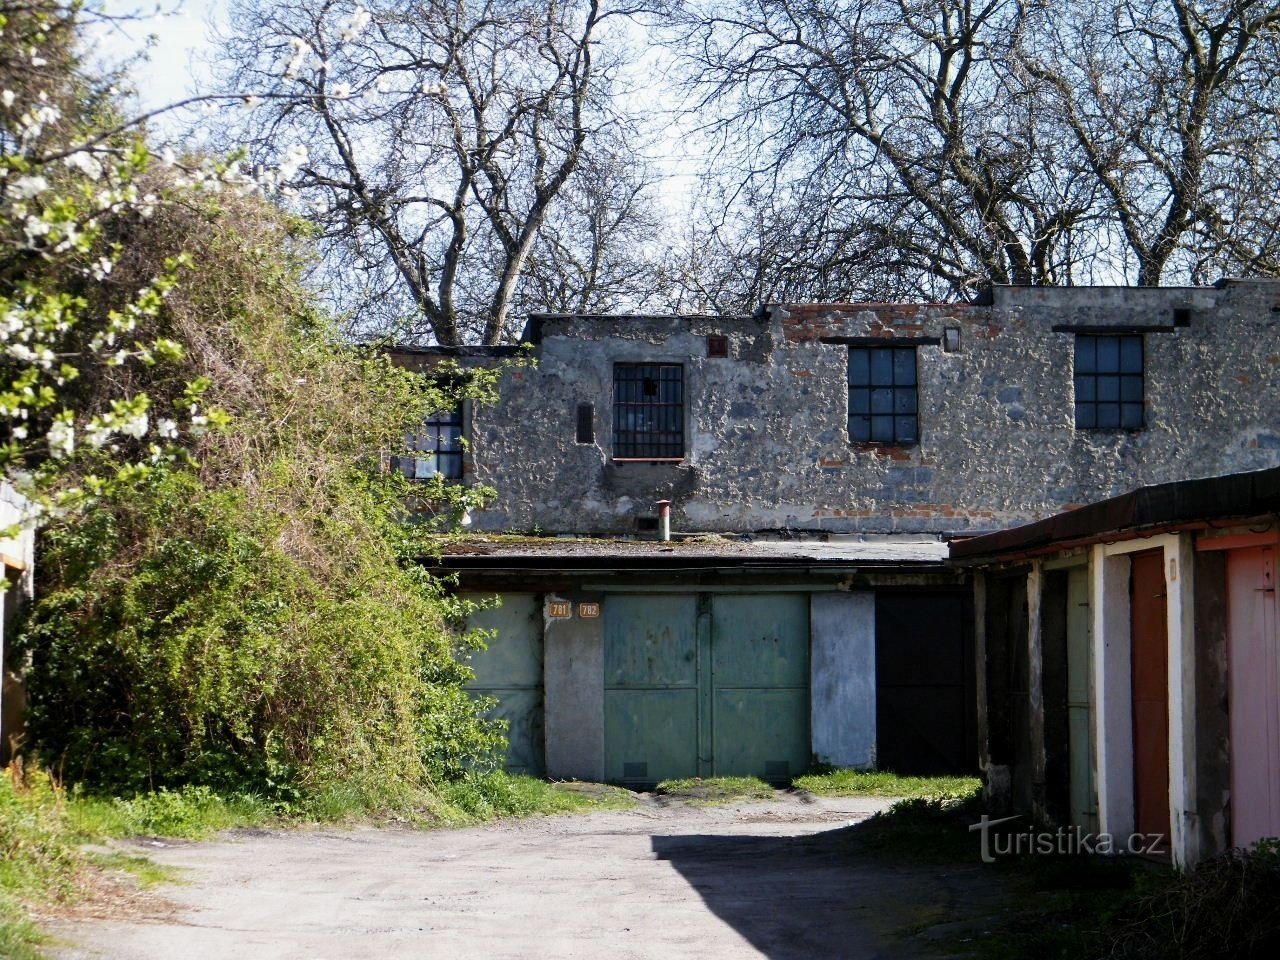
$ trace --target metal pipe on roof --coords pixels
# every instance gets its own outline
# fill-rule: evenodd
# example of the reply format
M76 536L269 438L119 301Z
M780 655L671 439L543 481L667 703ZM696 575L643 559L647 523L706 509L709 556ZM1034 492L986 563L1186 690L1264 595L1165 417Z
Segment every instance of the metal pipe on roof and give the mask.
M671 500L660 500L656 502L659 510L659 540L665 542L670 541L671 537L670 528L670 514Z

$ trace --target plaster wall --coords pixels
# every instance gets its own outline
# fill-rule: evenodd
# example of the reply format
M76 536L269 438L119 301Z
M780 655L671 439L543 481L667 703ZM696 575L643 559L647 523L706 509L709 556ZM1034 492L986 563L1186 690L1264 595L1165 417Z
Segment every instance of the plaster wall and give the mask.
M816 760L841 768L866 769L874 767L876 756L875 596L873 591L811 593L810 608L811 651L811 727L812 749Z
M545 317L535 363L505 372L497 405L476 407L471 419L468 479L500 490L498 502L473 516L474 530L634 534L638 518L656 516L655 500L671 499L673 530L739 532L782 530L836 533L969 533L1006 528L1148 484L1280 465L1280 377L1280 281L1231 281L1214 288L995 288L991 305L796 305L771 307L750 318L666 317ZM920 442L909 447L851 443L848 435L847 353L850 340L915 342L919 385ZM682 363L685 383L685 459L675 465L613 461L612 365L637 361ZM1088 431L1074 429L1073 330L1126 332L1144 328L1146 424L1140 431ZM594 441L575 442L577 405L594 406ZM729 358L708 358L706 337L728 334ZM947 328L959 329L959 350L947 353L940 342Z
M602 620L577 617L559 619L544 615L544 690L545 759L547 776L554 779L575 779L600 783L605 777L604 722L604 674ZM545 615L556 601L600 600L599 596L548 594L543 602Z

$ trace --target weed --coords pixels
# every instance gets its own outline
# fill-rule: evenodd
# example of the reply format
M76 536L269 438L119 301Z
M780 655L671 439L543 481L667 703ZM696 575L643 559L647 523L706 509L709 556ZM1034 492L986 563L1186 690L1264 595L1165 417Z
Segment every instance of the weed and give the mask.
M772 799L775 795L774 787L755 777L713 777L709 778L690 778L666 780L657 784L656 790L660 795L687 800L697 803L716 804L747 800Z
M498 817L523 817L604 808L617 808L631 804L629 792L618 788L572 783L564 784L550 783L530 777L513 775L502 772L469 774L440 788L441 797L453 808L455 817L465 821L483 820Z
M792 782L794 787L822 796L855 796L859 795L910 798L917 797L964 798L980 789L981 783L977 778L946 776L904 776L885 771L833 770L799 777Z

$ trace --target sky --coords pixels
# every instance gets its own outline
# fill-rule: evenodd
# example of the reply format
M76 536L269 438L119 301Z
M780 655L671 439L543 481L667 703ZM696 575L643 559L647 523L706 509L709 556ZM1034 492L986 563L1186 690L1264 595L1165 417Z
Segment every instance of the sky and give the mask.
M118 62L145 50L147 59L131 70L139 97L138 112L149 112L196 93L198 85L208 89L210 77L209 62L216 51L214 31L225 24L228 0L102 0L111 13L132 15L135 19L99 30L95 37L96 52L108 62ZM682 208L691 185L701 173L704 158L688 152L688 131L681 128L688 122L669 115L658 126L663 132L647 152L654 166L652 172L660 182L657 194L664 207ZM652 74L658 53L651 50L634 69L641 76L648 77L651 82L637 84L642 100L653 97ZM150 124L153 135L163 139L166 133L184 129L180 119L191 120L191 113L182 118L172 114L172 125L167 125L162 118ZM651 101L638 104L645 111L656 107Z
M95 50L109 62L117 62L131 55L145 51L148 59L132 71L143 110L153 110L193 93L196 82L208 78L207 62L213 50L211 36L214 25L220 24L225 16L226 0L161 0L148 3L143 0L106 0L105 5L109 12L131 15L138 18L96 31Z

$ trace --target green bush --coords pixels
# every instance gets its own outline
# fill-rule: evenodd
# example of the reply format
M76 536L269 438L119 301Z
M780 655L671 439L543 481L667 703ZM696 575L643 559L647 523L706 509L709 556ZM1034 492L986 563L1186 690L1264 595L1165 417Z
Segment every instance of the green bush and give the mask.
M417 565L425 525L406 518L407 482L380 469L381 452L398 447L427 411L453 401L440 389L371 352L345 345L302 290L293 227L259 199L220 196L165 208L128 238L130 255L115 273L124 285L180 251L192 256L149 336L170 335L188 346L186 359L144 384L155 399L177 392L193 379L209 382L204 401L227 412L231 425L193 440L189 460L157 463L149 474L42 532L37 597L17 645L29 655L30 749L69 783L124 795L201 784L224 794L253 793L287 808L338 783L365 783L368 795L385 795L379 784L392 782L419 787L492 766L503 732L461 688L471 674L460 658L469 642L450 626L459 612L437 581ZM446 519L485 492L437 485L425 491L429 509ZM474 397L487 389L483 379L461 384Z

